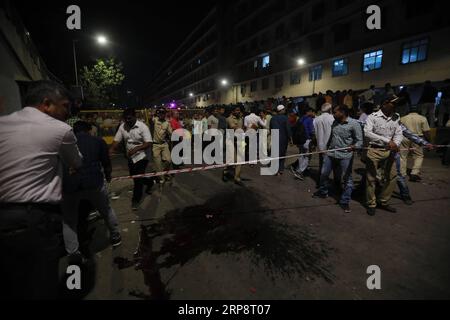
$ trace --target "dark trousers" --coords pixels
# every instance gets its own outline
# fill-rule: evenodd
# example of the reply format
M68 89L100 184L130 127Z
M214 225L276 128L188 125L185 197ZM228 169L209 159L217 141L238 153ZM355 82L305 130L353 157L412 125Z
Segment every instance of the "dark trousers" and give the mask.
M274 154L271 154L271 157L285 157L287 153L288 143L288 139L284 137L281 137L278 143L279 143L279 152L278 156ZM279 165L278 172L283 172L285 168L285 160L287 160L283 158L278 160Z
M329 177L332 171L334 171L334 176L335 184L338 184L339 187L343 178L344 184L343 190L340 201L340 204L349 204L354 186L352 176L352 170L353 158L347 159L338 159L325 155L323 158L323 165L321 171L319 186L319 192L323 195L328 195L329 187Z
M10 205L0 204L0 299L56 299L58 294L58 263L61 246L62 222L58 206Z
M144 184L150 188L154 185L154 178L137 178L133 180L134 184L132 202L140 202L142 198ZM129 175L137 175L144 174L149 161L144 159L134 163L130 159L128 163L129 171Z
M448 165L446 166L450 165L450 148L444 148L444 152L443 159L442 161L443 165Z

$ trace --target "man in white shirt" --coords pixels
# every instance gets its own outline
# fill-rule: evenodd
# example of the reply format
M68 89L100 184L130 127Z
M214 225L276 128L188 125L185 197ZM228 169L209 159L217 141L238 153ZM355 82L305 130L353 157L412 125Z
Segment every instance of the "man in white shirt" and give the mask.
M208 118L207 117L208 125L208 129L218 129L219 125L219 121L217 117L214 115L218 112L216 111L218 110L214 109L210 111L210 114Z
M208 110L209 117L207 119L207 130L204 136L204 146L208 145L211 143L208 141L213 141L215 136L218 135L219 123L219 119L215 116L219 113L218 112L217 108L213 107L212 108ZM222 143L222 141L219 142Z
M383 104L380 110L368 116L364 129L365 137L368 139L370 148L367 154L366 168L367 172L367 189L366 187L367 213L372 216L375 215L375 209L377 206L377 199L379 208L389 212L395 213L396 209L388 205L396 184L397 172L395 165L395 155L398 151L403 139L403 135L399 120L399 115L394 113L395 109L394 101L386 100ZM379 199L376 198L375 189L376 189L377 171L380 166L385 174L385 179Z
M252 112L244 118L244 126L245 130L253 129L256 130L260 127L263 128L266 126L265 121L262 120L259 116L255 114L254 110L252 110Z
M330 138L333 123L335 119L331 113L332 109L332 105L329 103L324 103L321 107L322 114L314 119L313 122L317 144L318 151L323 151L327 149L327 145ZM321 172L323 161L323 154L319 154L319 172Z
M26 96L24 109L0 118L0 281L1 285L0 298L17 299L56 299L58 290L59 235L61 231L61 214L59 205L62 198L62 187L63 163L74 170L82 166L82 159L77 146L77 141L70 126L65 123L70 113L69 93L62 85L49 81L38 81L31 84Z
M114 138L113 143L110 148L110 154L113 154L116 150L119 143L124 142L128 159L129 175L135 175L144 174L149 161L146 151L150 148L153 141L149 129L145 123L137 120L135 109L129 108L123 112L124 123L121 124ZM154 183L154 179L150 178L138 178L133 180L134 184L132 202L132 209L137 210L143 195L143 189L144 185L148 186L146 192L150 194L150 190Z
M369 89L360 94L359 96L363 101L361 102L367 102L374 103L376 93L375 90L375 86L373 85L371 85Z
M413 165L411 173L410 181L415 182L421 181L420 173L424 158L423 147L408 139L403 139L401 147L402 151L400 152L401 162L401 173L405 178L407 175L407 171L408 157L411 156L413 160ZM426 117L418 114L417 106L411 106L409 114L401 118L401 123L413 133L418 136L424 138L428 141L431 141L430 128Z
M196 113L195 115L194 113L193 124L193 130L192 134L195 136L199 135L203 135L203 122L201 118L200 114Z
M260 116L256 115L255 113L259 107L255 106L251 109L251 113L244 118L244 125L245 131L252 129L256 131L260 128L265 128L266 124L266 122L262 120ZM250 146L249 148L250 142L250 138L246 136L245 141L246 145L245 150L245 158L250 160L249 156ZM257 146L257 150L259 150L259 141ZM253 168L253 165L249 166ZM259 140L259 137L256 138Z

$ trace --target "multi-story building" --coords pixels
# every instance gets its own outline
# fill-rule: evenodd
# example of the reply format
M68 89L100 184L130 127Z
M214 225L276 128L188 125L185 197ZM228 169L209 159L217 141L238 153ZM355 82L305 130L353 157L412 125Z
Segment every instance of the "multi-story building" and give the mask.
M216 23L217 15L217 8L214 8L185 40L165 63L156 76L151 86L150 93L147 99L151 101L161 101L168 103L174 100L182 100L195 92L195 97L200 97L200 94L205 95L211 94L216 88L214 81L218 75L219 30Z
M440 81L450 77L450 20L438 1L430 0L418 7L416 2L403 0L381 0L377 1L357 0L273 0L263 1L241 0L234 4L227 3L221 4L203 21L166 65L162 69L160 75L150 88L151 97L148 101L156 105L174 100L193 106L204 106L217 103L225 104L284 96L292 97L309 96L313 93L348 89L361 90L373 84L380 88L387 82L397 85L411 85L422 84L425 80ZM205 77L194 78L195 72L189 69L202 52L214 45L214 66ZM381 10L381 30L369 30L365 24L370 15L366 11L370 5L377 5ZM212 29L215 32L210 41L205 41L205 46L195 47L198 41L206 40ZM190 60L179 52L189 53ZM178 75L169 78L169 73ZM210 85L201 86L205 82ZM222 79L228 80L222 84Z
M54 78L47 69L45 64L34 45L32 41L29 33L24 26L17 12L9 0L0 1L0 115L8 114L21 108L22 104L21 98L29 81Z

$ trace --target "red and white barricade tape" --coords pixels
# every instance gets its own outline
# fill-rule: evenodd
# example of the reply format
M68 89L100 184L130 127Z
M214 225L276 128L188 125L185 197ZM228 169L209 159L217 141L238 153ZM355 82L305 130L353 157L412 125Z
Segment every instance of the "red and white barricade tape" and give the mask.
M228 163L212 165L184 168L151 173L147 173L138 175L128 176L124 176L116 177L112 178L111 182L125 180L140 178L147 178L185 173L189 173L203 171L211 170L229 167L245 165L254 165L260 162L262 163L272 161L285 159L296 158L302 156L309 156L319 154L341 151L351 150L351 147L346 147L344 148L340 148L328 150L302 153L280 157L267 158L256 160L239 162L235 163ZM433 145L434 148L450 147L449 145ZM400 151L407 150L413 150L416 148L410 148L406 149L400 149ZM371 148L360 148L356 150L366 150Z

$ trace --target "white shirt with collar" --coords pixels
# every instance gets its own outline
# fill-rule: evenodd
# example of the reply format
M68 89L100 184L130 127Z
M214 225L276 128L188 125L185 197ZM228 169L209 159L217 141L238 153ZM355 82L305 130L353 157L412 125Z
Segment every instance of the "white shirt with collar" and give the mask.
M395 121L392 116L388 118L381 110L373 113L368 116L364 129L365 136L369 141L370 145L383 146L387 146L391 140L399 147L403 139L403 135L401 127L399 122L400 118L399 116L395 114Z
M244 118L244 125L245 129L249 129L253 127L251 126L256 126L265 127L265 122L258 116L254 113L252 113L250 114Z
M315 118L313 122L315 133L317 141L318 150L323 151L327 149L327 145L331 135L332 127L335 119L330 113L326 112Z
M124 141L127 152L131 150L136 147L149 142L153 142L148 126L144 123L138 120L137 120L135 124L128 132L125 128L125 123L121 124L114 138L114 142L120 143L120 142ZM145 150L140 150L131 156L131 160L134 164L142 160L147 159L147 154Z
M72 129L69 125L50 116L33 107L26 107L21 110L0 118L0 203L39 203L58 204L62 198L62 163L70 167L77 168L82 165L82 157L77 146L77 141Z

